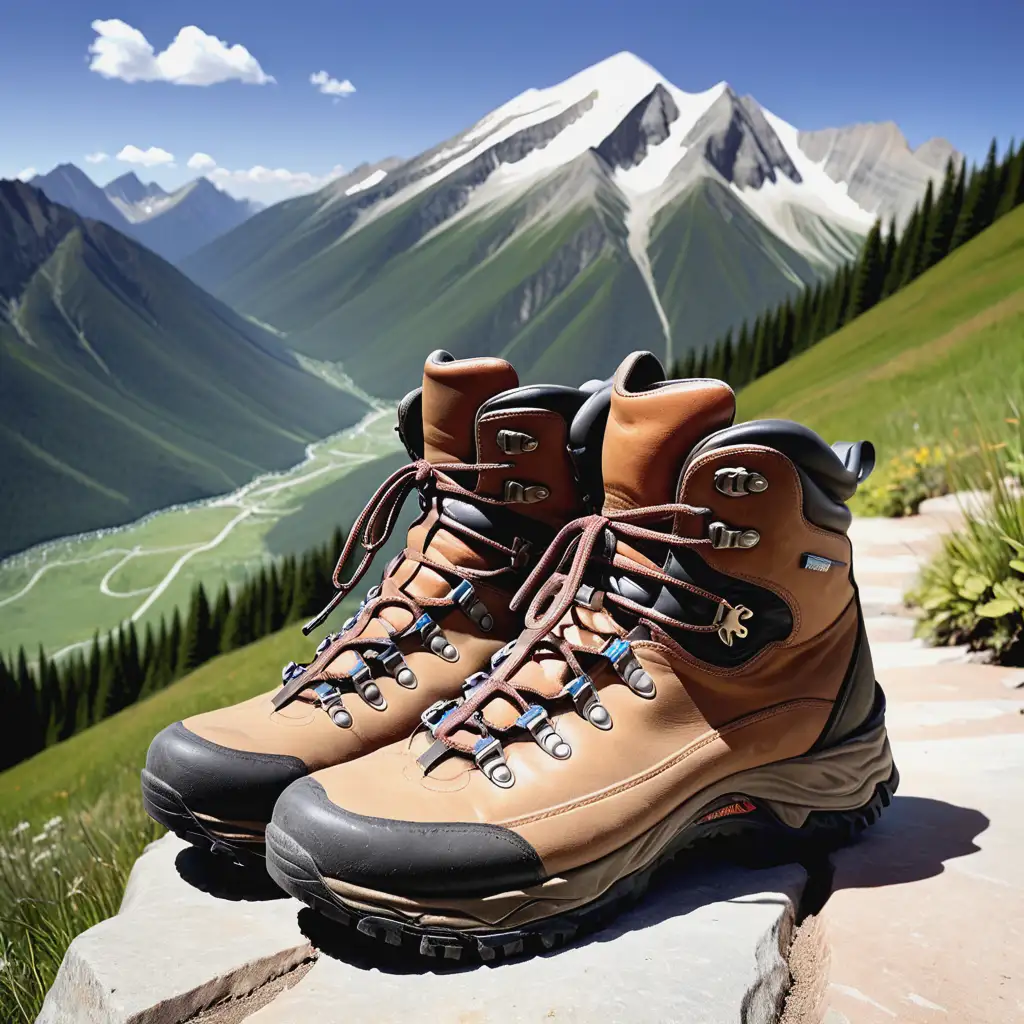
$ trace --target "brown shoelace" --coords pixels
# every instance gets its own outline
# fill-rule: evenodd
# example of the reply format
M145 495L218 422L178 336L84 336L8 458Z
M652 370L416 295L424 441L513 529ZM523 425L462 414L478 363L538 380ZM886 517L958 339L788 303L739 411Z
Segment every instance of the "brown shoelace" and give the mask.
M442 493L494 506L507 506L509 502L480 495L456 482L449 474L453 472L470 473L509 468L509 463L433 463L420 458L392 473L370 498L352 526L332 575L336 593L322 611L302 628L307 635L324 622L346 596L356 588L378 552L391 537L406 498L417 488L428 494ZM414 623L422 619L428 608L451 608L456 602L449 597L413 597L403 592L384 596L377 586L339 633L322 643L313 661L304 666L294 666L295 671L274 698L275 709L281 709L303 691L324 680L322 671L346 649L376 649L389 646L391 641L380 638L363 638L358 635L369 620L387 607L403 608L411 614ZM510 546L486 536L444 514L438 507L438 523L448 530L458 533L507 557L509 562L494 569L480 569L437 562L418 550L406 547L384 578L391 575L404 560L414 562L434 571L443 578L469 581L490 579L516 571L520 567L528 546L517 540ZM341 578L343 569L359 544L364 552L359 563L346 580Z
M596 544L606 530L615 536L682 547L711 546L711 541L703 532L707 510L681 504L669 504L587 516L568 523L556 536L510 604L514 610L536 591L525 617L526 628L487 679L472 689L461 703L447 712L433 730L435 739L453 749L472 756L476 746L457 735L460 729L480 730L479 711L497 694L508 698L523 713L532 707L522 694L545 695L512 678L540 650L557 652L577 676L587 675L576 657L576 653L600 654L600 648L573 644L552 633L575 602L586 569L595 561L684 590L719 605L719 614L734 607L720 596L615 552L611 558L594 556ZM703 633L719 631L719 619L704 625L684 622L607 590L602 600L632 613L655 634L665 637L664 628ZM643 524L672 518L676 523L698 520L702 536L695 537L646 528ZM540 582L576 548L568 573L554 573L538 588ZM550 600L550 604L543 613L540 608Z

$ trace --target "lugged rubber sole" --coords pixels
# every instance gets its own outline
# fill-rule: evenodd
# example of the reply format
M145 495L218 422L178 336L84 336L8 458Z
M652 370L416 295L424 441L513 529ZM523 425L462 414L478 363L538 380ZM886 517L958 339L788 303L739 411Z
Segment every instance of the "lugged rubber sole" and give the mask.
M798 860L844 846L877 820L897 789L899 778L894 764L887 780L877 783L869 800L857 809L811 811L799 828L784 824L766 803L734 792L713 800L681 831L653 862L617 881L596 899L568 911L507 930L485 929L461 930L422 926L385 912L372 913L345 900L328 886L309 853L272 822L266 831L266 866L270 875L280 888L334 921L391 945L411 947L426 956L455 960L478 958L484 960L549 951L598 928L641 898L654 875L682 853L713 839L734 839L758 850L759 859L777 862L782 859Z
M258 866L262 869L264 862L264 835L245 823L218 820L205 815L199 815L189 809L178 792L144 768L141 773L141 784L144 809L157 822L191 845L219 856L228 857L242 867Z

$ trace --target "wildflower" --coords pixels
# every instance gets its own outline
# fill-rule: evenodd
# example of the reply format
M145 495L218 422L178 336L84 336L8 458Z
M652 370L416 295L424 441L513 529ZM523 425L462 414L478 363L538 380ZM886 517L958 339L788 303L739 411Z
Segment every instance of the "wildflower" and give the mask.
M67 892L67 898L72 898L75 896L84 894L83 893L82 885L84 881L83 876L76 876L73 880L70 887Z
M36 867L44 861L50 858L52 851L48 848L46 848L33 855L30 861L31 867Z
M43 831L50 831L60 827L63 823L63 818L59 815L50 818L43 826Z
M50 837L47 832L44 831L32 837L31 842L36 845L49 839Z
M17 836L31 827L28 821L21 821L11 829L11 836Z

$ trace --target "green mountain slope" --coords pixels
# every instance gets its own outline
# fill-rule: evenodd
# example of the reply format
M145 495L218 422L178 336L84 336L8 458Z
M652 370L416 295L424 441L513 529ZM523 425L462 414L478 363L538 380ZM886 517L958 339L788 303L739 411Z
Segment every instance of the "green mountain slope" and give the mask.
M936 265L909 286L878 305L829 338L745 388L739 395L739 415L744 419L777 416L802 420L830 440L870 438L883 446L883 454L916 441L949 440L957 430L968 438L976 414L991 422L1012 414L1007 401L1024 393L1024 208L1018 208Z
M329 213L316 214L302 231L291 236L283 262L298 261L287 271L269 256L223 290L255 315L286 332L289 346L319 359L344 359L346 370L373 394L397 398L417 381L424 352L442 346L457 355L500 354L513 360L523 378L575 384L579 376L581 343L592 366L613 365L626 351L639 345L664 350L664 337L650 295L626 244L624 199L611 185L610 170L591 151L519 193L512 202L479 205L459 216L464 183L447 179L378 217L302 263L302 247L318 238ZM259 215L223 240L222 249L263 228L262 219L272 213L281 227L295 215L296 207ZM354 214L338 205L331 231L343 229ZM244 298L255 279L260 281L258 292ZM272 269L271 279L258 275Z
M275 337L210 297L161 259L104 224L84 220L21 182L0 182L0 462L6 483L0 498L0 556L52 537L129 521L152 509L233 489L262 470L282 468L299 460L307 443L355 421L364 410L363 404L306 373Z
M650 261L661 302L670 323L676 357L693 348L700 349L707 338L718 336L741 319L753 320L759 313L820 278L821 270L771 232L725 184L713 178L701 178L659 212L651 227ZM723 231L723 220L729 224L729 231Z

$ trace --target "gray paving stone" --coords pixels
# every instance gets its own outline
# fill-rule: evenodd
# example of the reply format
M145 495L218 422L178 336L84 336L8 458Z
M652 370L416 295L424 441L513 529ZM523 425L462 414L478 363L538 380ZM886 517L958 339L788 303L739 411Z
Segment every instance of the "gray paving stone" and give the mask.
M558 952L523 960L451 970L423 966L425 962L386 958L384 948L367 951L357 936L343 930L334 957L326 950L305 978L248 1019L247 1024L385 1022L431 1021L437 1024L559 1021L598 1024L692 1021L704 1024L768 1024L777 1020L791 980L786 960L796 909L807 879L803 867L789 865L757 871L728 868L709 869L695 878L682 872L647 895L643 903L602 931Z
M176 1024L221 999L246 994L314 955L311 946L296 924L297 902L282 897L267 881L239 886L236 871L226 864L211 878L194 850L171 835L151 845L133 868L120 913L79 935L70 946L36 1024ZM182 874L205 888L191 884Z

